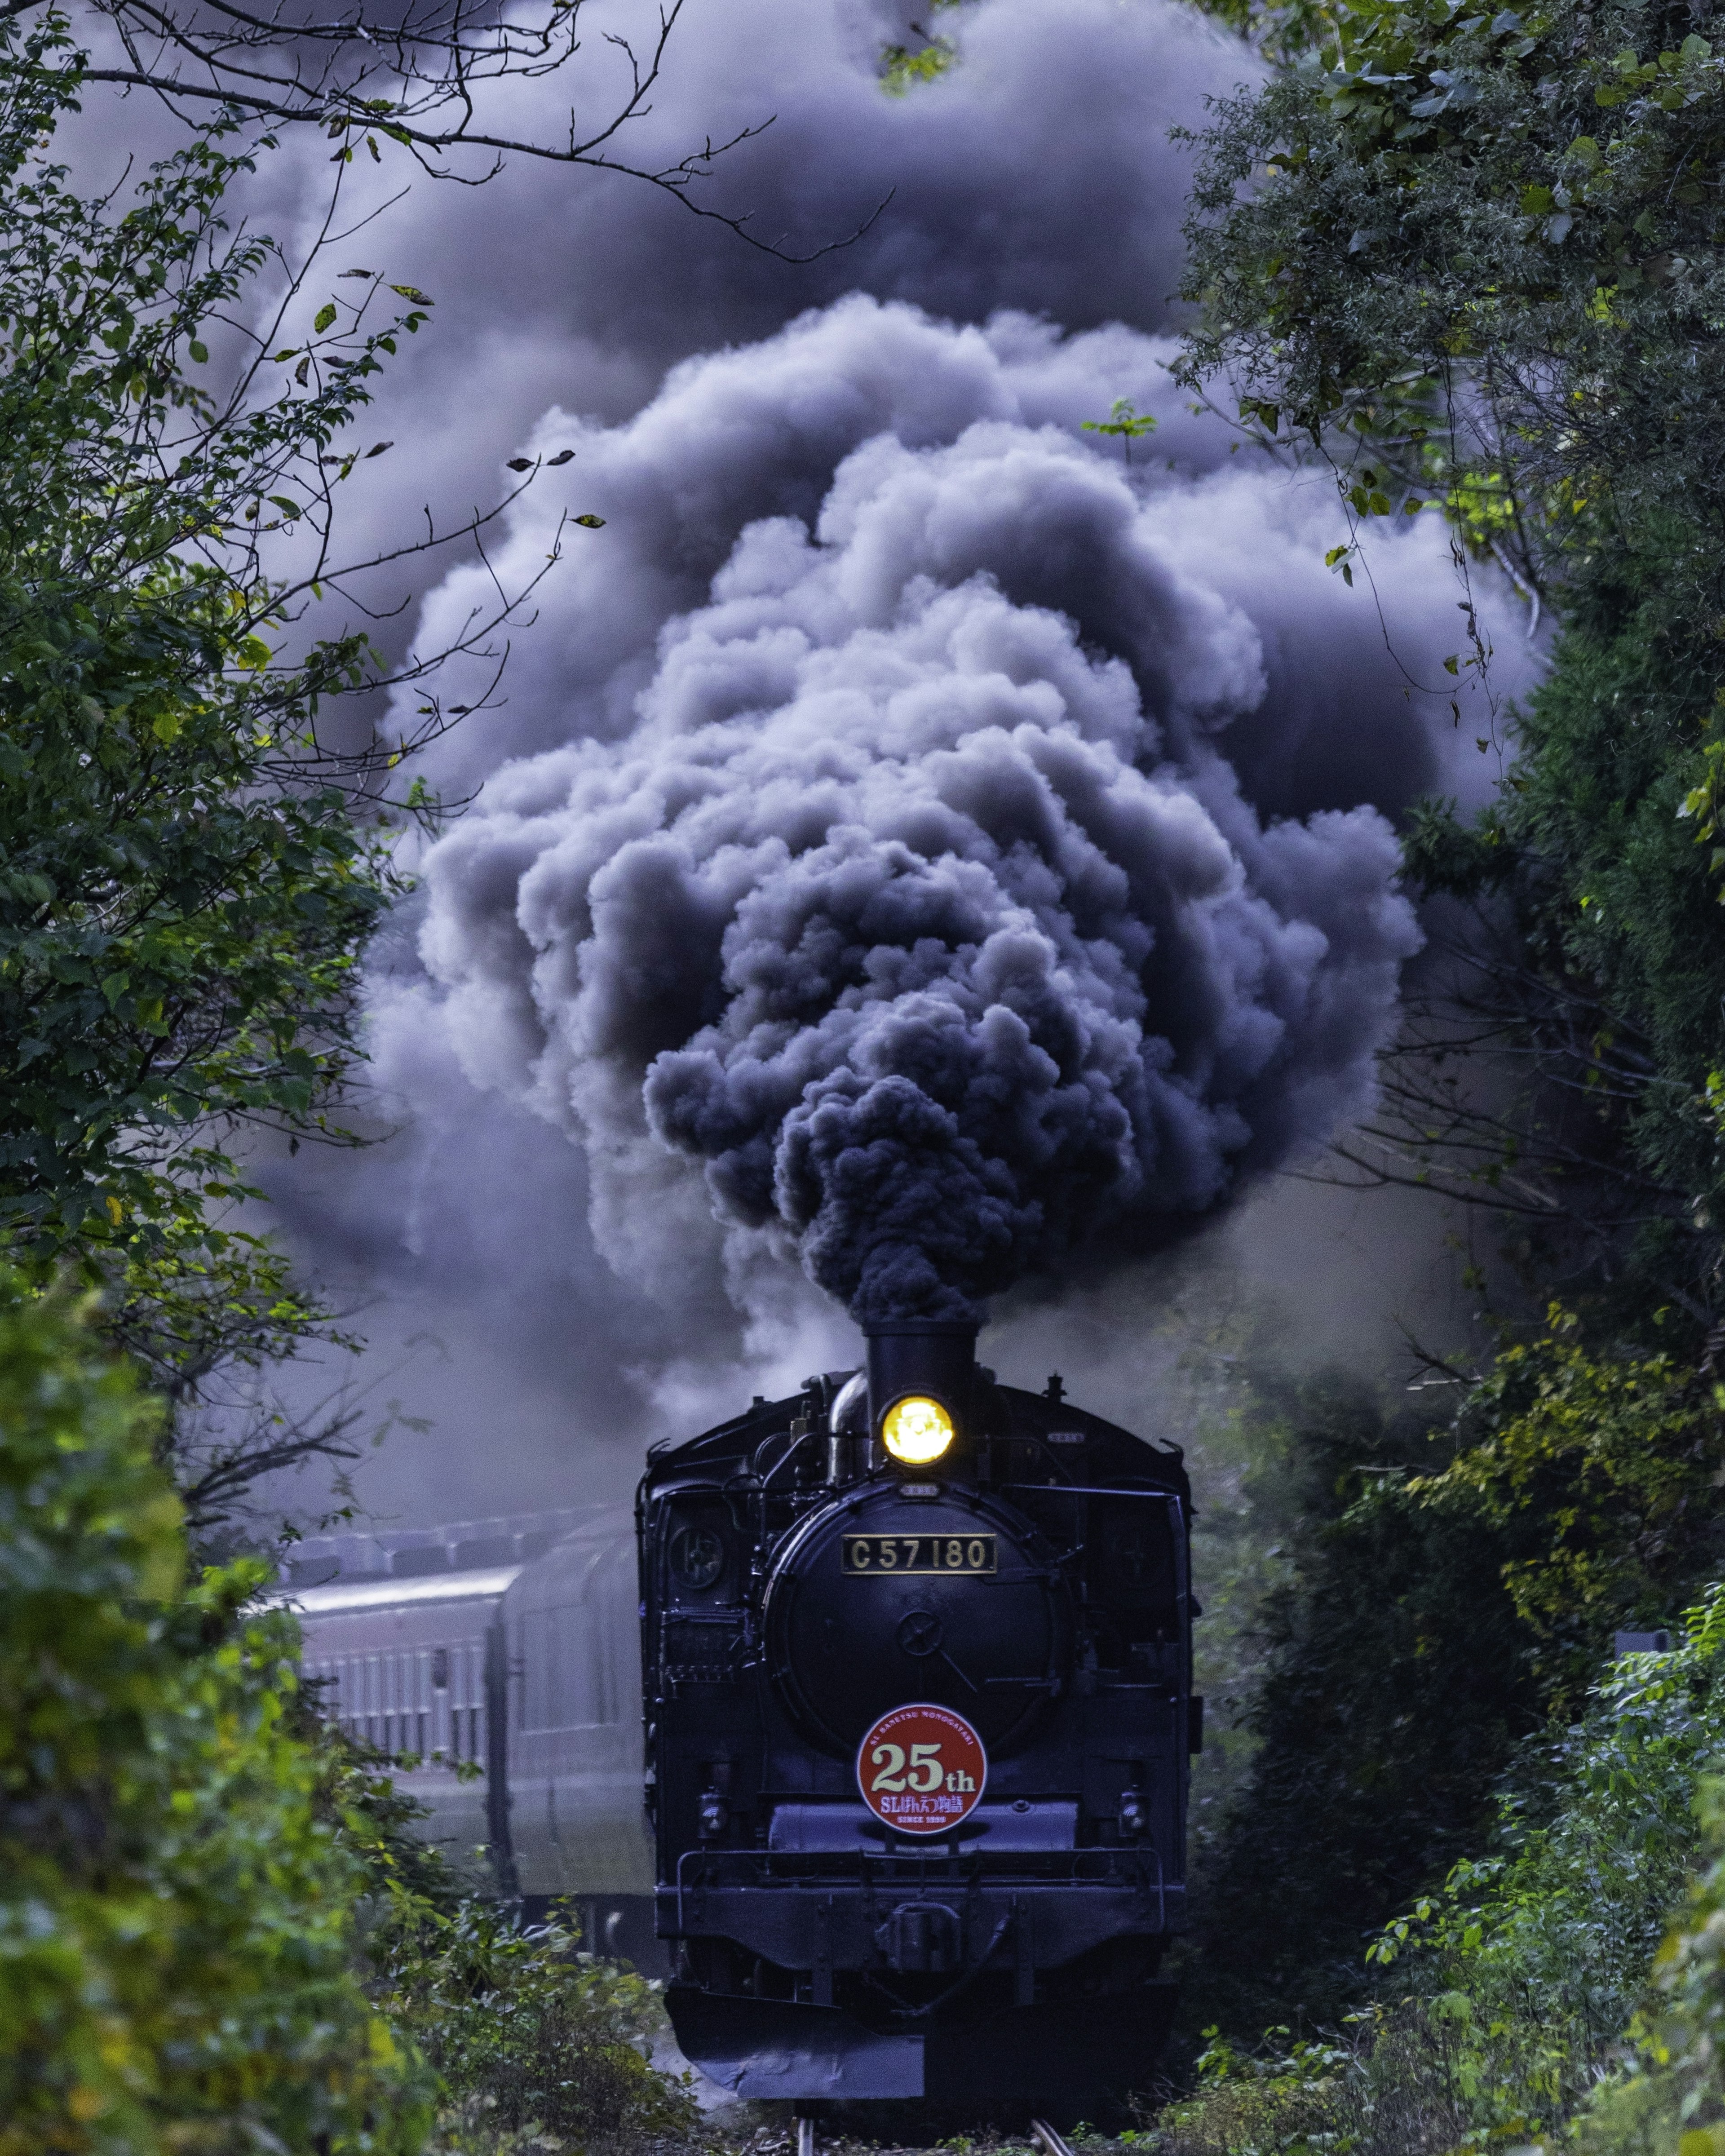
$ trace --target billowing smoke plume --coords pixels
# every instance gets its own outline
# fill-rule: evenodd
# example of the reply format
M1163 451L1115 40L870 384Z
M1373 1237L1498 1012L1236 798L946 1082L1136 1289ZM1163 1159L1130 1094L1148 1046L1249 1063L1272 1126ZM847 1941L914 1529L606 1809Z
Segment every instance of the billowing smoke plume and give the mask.
M600 1219L634 1216L670 1149L700 1160L718 1218L798 1250L811 1276L860 1317L957 1315L1019 1282L1152 1250L1363 1106L1414 932L1387 823L1365 805L1266 823L1232 735L1269 697L1264 639L1249 610L1193 566L1195 537L1254 517L1258 567L1288 541L1270 527L1271 482L1137 472L1080 429L1127 373L1142 399L1174 408L1158 347L1120 331L1070 342L1013 317L983 334L853 299L754 349L685 366L639 418L616 431L550 422L538 446L575 446L582 495L608 517L607 538L542 634L566 667L565 742L507 765L426 862L425 958L492 1076L569 1120L587 1143ZM705 603L670 611L664 558L716 562ZM516 537L521 556L544 545L548 503ZM583 619L583 580L603 616Z
M366 1469L367 1494L429 1518L628 1488L644 1435L693 1430L737 1404L740 1356L768 1390L854 1355L854 1331L789 1257L798 1240L824 1267L817 1178L777 1192L776 1163L806 1086L832 1090L901 1058L896 1007L860 954L923 957L863 913L846 947L837 868L809 906L857 975L820 1002L795 896L828 857L920 856L890 895L947 906L923 995L979 1079L1002 1075L988 1003L1024 1028L1029 1082L1013 1098L963 1097L980 1158L1012 1163L988 1240L944 1272L953 1292L987 1290L1033 1238L1049 1264L1065 1237L1104 1264L1182 1225L1358 1100L1407 922L1387 893L1385 814L1486 778L1486 695L1442 671L1461 633L1442 532L1416 519L1349 591L1322 563L1344 531L1328 480L1273 470L1174 395L1163 372L1189 157L1168 132L1255 71L1245 50L1176 0L993 0L941 17L963 48L955 70L896 100L875 80L880 41L908 36L909 0L691 0L632 151L644 162L776 115L770 129L720 162L710 197L799 249L841 234L896 189L865 240L798 270L747 248L650 188L519 160L490 188L416 187L352 249L436 295L435 321L384 380L353 550L393 544L420 516L494 499L505 459L527 448L579 455L535 485L495 563L510 583L542 567L561 507L606 516L544 585L537 624L515 637L501 706L476 713L429 759L427 778L452 800L478 793L367 968L380 1147L361 1156L304 1150L268 1178L298 1255L362 1316L374 1393L438 1424ZM990 1359L1084 1351L1089 1386L1115 1327L1118 1411L1135 1420L1141 1291L1117 1270L1059 1319L1002 1303ZM607 53L590 40L576 81L512 86L497 132L556 134L580 80L603 101ZM284 178L315 225L331 167L314 140L263 164L261 226L289 237ZM1530 670L1508 593L1476 588L1502 696ZM415 633L431 649L493 593L483 573L460 571L433 593ZM631 875L667 857L659 946L632 955ZM1132 455L1081 429L1123 395L1161 419ZM843 815L798 827L783 804L825 787ZM393 193L400 172L361 159L347 184ZM606 28L653 22L644 0L607 0ZM963 1068L900 1070L933 1101ZM676 1057L706 1051L701 1087L670 1086ZM843 301L854 290L939 316ZM446 697L479 701L482 669Z

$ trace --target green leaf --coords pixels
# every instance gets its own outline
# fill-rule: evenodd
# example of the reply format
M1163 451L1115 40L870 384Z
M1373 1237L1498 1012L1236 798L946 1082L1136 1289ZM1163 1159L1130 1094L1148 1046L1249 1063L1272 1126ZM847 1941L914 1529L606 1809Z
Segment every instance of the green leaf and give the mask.
M326 303L321 308L314 319L314 333L321 334L326 331L335 321L337 311L334 301Z

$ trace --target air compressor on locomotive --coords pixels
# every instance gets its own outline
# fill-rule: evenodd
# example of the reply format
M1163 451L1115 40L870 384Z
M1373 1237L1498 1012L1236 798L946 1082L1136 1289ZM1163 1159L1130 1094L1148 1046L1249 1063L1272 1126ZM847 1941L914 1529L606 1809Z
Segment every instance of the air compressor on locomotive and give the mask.
M709 2075L746 2097L1088 2100L1147 2082L1173 2002L1158 1964L1183 1922L1189 1755L1199 1743L1202 1702L1192 1695L1189 1485L1178 1456L1071 1404L1055 1378L1040 1395L1001 1384L974 1360L974 1327L910 1320L870 1330L865 1370L824 1376L683 1445L655 1450L638 1496L649 1799L657 1845L656 1928L676 1956L667 2003L682 2050Z

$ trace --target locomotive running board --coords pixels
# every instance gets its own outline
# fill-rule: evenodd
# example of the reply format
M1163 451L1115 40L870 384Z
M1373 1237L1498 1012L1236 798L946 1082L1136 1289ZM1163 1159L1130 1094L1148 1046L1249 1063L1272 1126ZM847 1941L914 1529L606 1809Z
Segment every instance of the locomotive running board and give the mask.
M1148 2087L1175 2004L1175 1986L1160 1984L1105 2001L1091 1997L1002 2010L987 2020L911 2032L876 2032L839 2009L704 1993L694 1986L673 1984L665 1996L680 2050L708 2077L744 2100L855 2101L922 2097L1084 2101Z

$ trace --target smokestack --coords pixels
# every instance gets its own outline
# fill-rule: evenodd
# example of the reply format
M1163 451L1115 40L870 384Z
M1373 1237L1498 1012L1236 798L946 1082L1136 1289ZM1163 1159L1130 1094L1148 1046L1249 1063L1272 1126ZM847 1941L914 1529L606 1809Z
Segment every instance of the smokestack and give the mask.
M976 1322L963 1320L901 1319L878 1321L865 1327L870 1425L876 1432L886 1408L907 1394L927 1396L939 1402L952 1415L963 1445L970 1435L975 1342L979 1327Z

